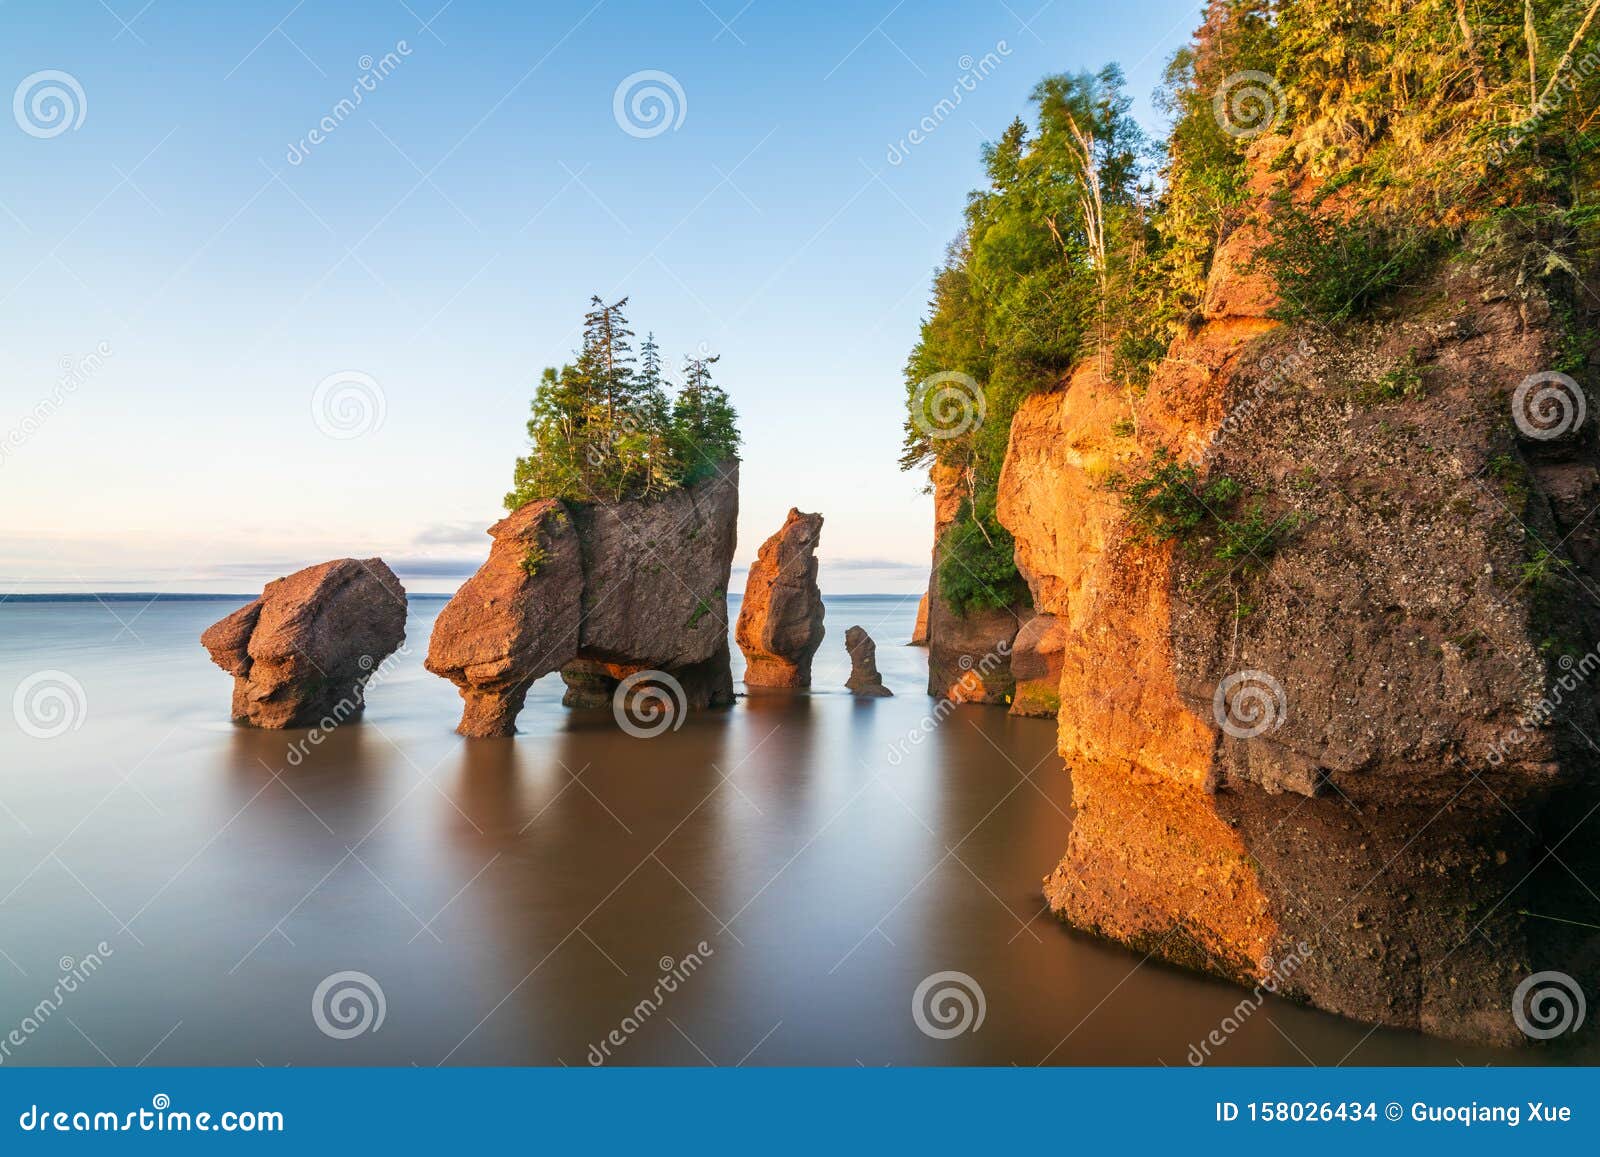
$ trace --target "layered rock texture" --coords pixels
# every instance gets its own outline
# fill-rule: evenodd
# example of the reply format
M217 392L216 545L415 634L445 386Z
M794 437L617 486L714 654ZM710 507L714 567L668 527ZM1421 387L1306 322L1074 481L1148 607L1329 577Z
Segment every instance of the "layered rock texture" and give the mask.
M1011 648L1019 630L1033 614L1027 606L975 609L961 615L940 592L937 577L942 556L944 534L958 516L963 496L957 471L936 463L931 472L935 500L934 575L927 597L926 637L929 648L929 696L954 702L1001 704L1012 702L1015 683L1011 670Z
M851 626L846 633L846 648L851 660L851 673L845 686L856 696L866 698L892 696L892 692L886 688L876 666L876 646L870 635L861 626Z
M908 645L915 646L928 646L928 635L929 595L925 592L919 601L917 613L912 637Z
M1597 841L1565 838L1600 799L1592 738L1598 734L1600 552L1588 514L1600 500L1593 422L1561 440L1527 438L1513 421L1512 392L1529 375L1552 365L1561 337L1547 304L1510 270L1452 264L1378 315L1335 332L1268 321L1273 289L1249 267L1259 231L1243 227L1217 253L1201 323L1175 343L1133 411L1135 435L1117 437L1112 423L1130 418L1128 394L1085 363L1055 392L1028 399L1014 420L998 505L1039 611L1054 620L1017 649L1042 658L1057 646L1058 676L1030 659L1020 677L1058 695L1059 749L1072 771L1077 814L1065 856L1044 887L1060 918L1148 953L1253 984L1276 972L1280 990L1355 1018L1473 1040L1523 1042L1511 1013L1517 983L1542 968L1595 976L1593 934L1560 919L1592 920ZM1193 542L1156 544L1132 535L1108 476L1139 471L1158 446L1244 487L1233 518L1255 507L1275 530L1240 557L1218 559L1218 525Z
M1059 688L1066 634L1056 616L1049 614L1037 614L1026 622L1017 633L1011 649L1010 664L1015 686L1010 711L1013 715L1054 718L1060 710Z
M380 558L364 560L340 559L313 566L268 584L259 598L209 627L200 638L215 663L233 676L232 718L262 728L334 727L363 712L366 686L378 666L403 643L407 606L405 591L395 575Z
M660 496L609 503L567 503L552 499L530 503L489 529L494 541L489 558L439 615L430 642L427 668L457 684L465 703L459 732L472 737L510 736L530 684L558 669L569 687L564 700L569 706L605 706L620 681L641 670L660 671L679 683L689 708L725 705L733 701L726 594L735 544L739 468L732 462L705 480Z
M783 526L763 544L750 571L736 626L736 639L747 663L745 682L748 687L801 688L810 686L812 659L824 637L824 609L818 585L816 551L823 522L821 514L805 514L791 508Z

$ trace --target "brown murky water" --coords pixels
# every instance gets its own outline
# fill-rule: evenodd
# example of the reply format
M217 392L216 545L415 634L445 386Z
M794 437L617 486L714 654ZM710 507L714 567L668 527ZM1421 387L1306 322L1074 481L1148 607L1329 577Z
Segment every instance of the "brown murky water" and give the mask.
M6 699L43 668L67 673L83 690L73 729L36 739L0 710L0 1033L22 1026L4 1064L575 1064L1177 1064L1240 1003L1242 992L1064 930L1044 913L1038 885L1064 848L1071 821L1071 781L1053 751L1053 725L969 707L928 728L924 652L907 647L915 599L831 599L813 696L760 695L650 740L621 734L609 718L561 710L558 679L536 686L516 740L466 743L454 736L456 692L420 667L437 600L414 600L407 653L372 697L366 720L310 745L304 733L258 733L225 723L229 684L196 643L198 633L233 603L0 602L0 688ZM1220 1064L1516 1063L1535 1059L1361 1026L1268 998L1212 1056ZM346 1038L319 1029L312 999L326 978L349 970L382 992L382 1021ZM857 703L845 694L844 629L855 622L872 632L892 699ZM971 1010L965 1032L912 1011L919 984L962 989ZM56 985L94 952L99 966L64 993Z

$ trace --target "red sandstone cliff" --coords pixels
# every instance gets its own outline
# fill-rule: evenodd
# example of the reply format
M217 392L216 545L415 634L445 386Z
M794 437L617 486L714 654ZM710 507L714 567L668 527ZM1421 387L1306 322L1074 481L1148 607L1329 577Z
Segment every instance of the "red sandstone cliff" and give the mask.
M1044 887L1060 918L1150 954L1252 984L1302 941L1311 949L1281 989L1351 1017L1470 1039L1523 1041L1510 1016L1516 983L1541 968L1593 975L1593 937L1523 914L1577 911L1577 878L1593 878L1594 848L1552 845L1600 796L1582 735L1595 736L1597 679L1563 691L1569 661L1600 636L1586 591L1600 590L1600 568L1582 519L1600 497L1592 426L1560 443L1519 438L1510 419L1511 390L1554 359L1557 334L1545 304L1506 270L1456 265L1405 295L1393 310L1334 335L1319 327L1282 327L1267 319L1273 290L1248 264L1260 234L1247 225L1224 242L1214 262L1200 326L1176 340L1135 409L1136 435L1116 437L1112 422L1129 415L1125 392L1085 362L1056 391L1029 399L1014 418L998 507L1040 614L1054 616L1059 637L1059 748L1073 775L1077 815L1065 856ZM1227 568L1205 551L1136 539L1107 478L1137 468L1159 447L1242 482L1273 520L1297 528L1263 564ZM1540 728L1500 759L1491 755L1533 707L1555 695L1572 726ZM1558 583L1541 593L1527 568L1541 549L1560 554ZM1376 397L1366 384L1414 365L1416 390Z

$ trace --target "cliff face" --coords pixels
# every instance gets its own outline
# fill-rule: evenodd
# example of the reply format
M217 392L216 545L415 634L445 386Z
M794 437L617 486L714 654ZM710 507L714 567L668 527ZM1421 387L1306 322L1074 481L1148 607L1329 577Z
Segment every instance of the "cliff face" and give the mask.
M926 642L929 648L929 696L959 702L1002 704L1011 703L1016 683L1011 673L1011 647L1020 628L1033 612L1025 607L975 609L960 615L939 590L938 576L944 534L958 516L962 498L956 471L936 463L931 471L935 499L934 554L933 576L927 596Z
M1248 266L1260 234L1246 226L1218 251L1199 327L1178 340L1133 408L1134 434L1116 437L1112 422L1131 416L1127 394L1085 363L1055 392L1030 398L1014 420L998 505L1039 612L1055 616L1060 637L1059 750L1072 769L1077 816L1065 856L1044 887L1061 919L1166 959L1254 984L1295 953L1279 989L1357 1018L1475 1040L1522 1041L1510 1015L1517 982L1546 967L1582 976L1596 956L1582 929L1536 918L1593 910L1575 878L1593 878L1594 840L1561 841L1600 798L1590 744L1597 720L1600 567L1585 517L1600 498L1592 431L1548 441L1517 434L1510 394L1528 376L1551 366L1560 337L1545 303L1490 268L1457 263L1407 294L1388 315L1339 331L1269 322L1272 291ZM1130 535L1110 474L1136 470L1158 446L1244 486L1240 510L1255 506L1281 533L1261 557L1219 561L1210 542L1156 545ZM1527 726L1542 700L1562 704L1548 727Z

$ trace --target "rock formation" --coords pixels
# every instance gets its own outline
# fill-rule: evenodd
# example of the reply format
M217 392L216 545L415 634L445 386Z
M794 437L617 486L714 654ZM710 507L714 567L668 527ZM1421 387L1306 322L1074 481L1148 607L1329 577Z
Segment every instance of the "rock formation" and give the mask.
M340 559L309 567L269 583L259 598L212 625L200 637L214 662L234 677L231 717L261 728L334 727L363 711L366 684L376 669L404 640L407 601L403 586L380 558L364 560Z
M750 570L737 624L736 639L747 661L745 682L748 687L801 688L810 686L812 658L824 638L824 609L818 585L816 551L823 522L821 514L803 514L792 507L782 528L763 544Z
M1585 739L1599 727L1595 601L1571 596L1600 588L1600 565L1574 530L1600 497L1592 429L1564 442L1516 438L1509 394L1529 373L1551 365L1559 338L1548 307L1510 271L1457 263L1413 291L1390 315L1357 323L1336 337L1319 327L1281 327L1267 317L1272 288L1246 271L1261 232L1245 225L1217 253L1199 327L1178 338L1135 407L1135 438L1112 432L1128 415L1127 395L1086 360L1057 391L1027 399L1014 419L1000 490L998 516L1015 537L1018 564L1060 641L1059 750L1072 769L1076 815L1066 854L1044 889L1060 918L1163 958L1254 984L1275 975L1280 991L1364 1020L1475 1040L1522 1041L1511 1012L1518 981L1543 968L1594 976L1595 940L1583 929L1529 916L1593 911L1573 880L1596 878L1594 841L1560 843L1600 795ZM1138 470L1157 446L1239 484L1280 534L1261 557L1219 567L1212 541L1157 544L1131 535L1107 475ZM1561 726L1529 724L1550 701L1561 702ZM1399 372L1411 387L1382 392L1363 386ZM1269 166L1257 159L1257 197Z
M1060 708L1059 684L1062 668L1062 655L1065 645L1065 635L1055 615L1037 614L1018 630L1010 655L1011 672L1016 684L1010 711L1013 715L1055 718Z
M564 701L570 706L606 706L621 680L644 670L659 671L681 686L683 706L698 709L734 701L727 640L727 589L735 543L739 469L734 462L701 482L657 496L604 503L567 503L552 499L530 503L489 529L494 542L489 559L440 613L430 641L427 669L456 683L465 702L459 732L472 737L510 736L531 682L558 669L569 686Z
M489 558L437 615L430 640L426 669L456 683L465 704L458 732L473 737L511 735L531 682L561 667L577 650L584 581L581 553L571 515L565 503L551 499L530 503L488 529L493 542Z
M890 697L893 693L885 687L876 666L876 646L870 635L861 626L851 626L846 633L846 647L851 660L851 673L846 685L856 697Z
M929 696L958 702L1001 704L1010 702L1015 688L1010 663L1011 646L1021 627L1033 613L1027 606L975 609L961 615L939 592L937 576L945 532L954 522L962 505L956 472L936 463L931 472L935 498L934 575L928 593Z
M908 645L915 646L928 646L928 630L929 598L928 593L924 592L920 599L912 637Z

